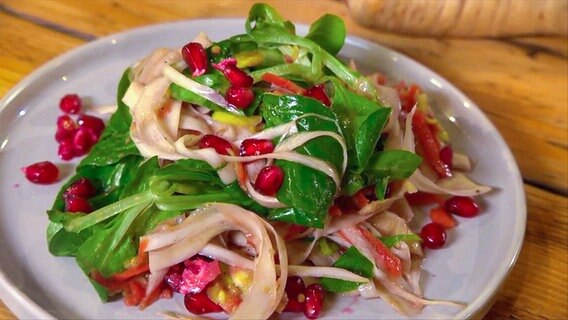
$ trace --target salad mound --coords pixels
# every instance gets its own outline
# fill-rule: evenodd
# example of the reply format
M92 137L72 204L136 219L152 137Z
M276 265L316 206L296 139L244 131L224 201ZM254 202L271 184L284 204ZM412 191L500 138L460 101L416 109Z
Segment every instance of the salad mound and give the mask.
M424 298L419 284L424 248L439 248L445 244L445 230L458 224L452 215L475 216L479 210L473 198L491 190L470 180L464 173L472 169L468 157L452 150L448 134L436 119L425 95L417 85L395 84L380 74L361 76L354 63L347 65L336 57L346 38L345 24L337 16L326 14L313 23L305 36L296 35L294 25L268 5L258 3L251 8L245 26L247 32L214 43L202 33L181 48L159 48L124 71L118 86L117 107L96 144L79 164L74 175L62 188L48 214L50 222L47 232L49 249L54 256L73 256L103 301L122 296L125 304L143 309L159 299L181 294L189 313L226 312L231 318L264 319L281 312L301 312L311 319L321 316L326 294L358 295L366 299L381 298L405 316L419 314L423 306L440 304L462 307L462 303ZM434 205L429 215L433 222L417 233L408 226L414 216L414 207ZM69 207L69 198L88 200L87 213ZM88 198L79 193L88 188Z

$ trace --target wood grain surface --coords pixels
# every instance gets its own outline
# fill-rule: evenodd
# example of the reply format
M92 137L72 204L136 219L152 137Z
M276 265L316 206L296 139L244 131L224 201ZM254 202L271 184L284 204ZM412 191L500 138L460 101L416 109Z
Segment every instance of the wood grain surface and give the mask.
M449 80L479 105L497 127L514 153L524 179L528 210L527 228L524 245L517 263L495 299L495 304L488 312L486 319L568 319L568 59L568 43L566 38L545 37L530 37L493 40L479 39L470 40L417 38L378 32L358 26L349 16L347 8L339 1L324 0L320 1L266 1L282 12L287 18L297 22L309 23L325 12L342 16L350 33L390 47L405 54L422 63ZM245 17L253 1L38 1L0 0L0 96L4 94L24 77L49 60L71 49L101 36L145 25L191 18L224 17ZM0 319L14 319L9 310L0 302Z

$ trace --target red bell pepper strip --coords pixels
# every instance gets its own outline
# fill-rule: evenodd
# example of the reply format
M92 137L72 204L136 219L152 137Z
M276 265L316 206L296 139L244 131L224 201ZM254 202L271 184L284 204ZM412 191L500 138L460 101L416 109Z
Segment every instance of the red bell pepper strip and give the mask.
M262 75L262 80L263 80L281 88L285 89L293 93L301 95L304 95L305 91L305 89L299 86L293 82L287 79L272 73L267 72Z
M370 203L371 202L367 199L362 191L359 191L352 196L352 200L357 209L361 210L362 209Z
M161 298L163 293L166 290L164 282L161 282L149 295L145 295L141 300L139 304L139 309L142 310L149 306L153 303Z
M338 217L342 215L343 214L341 210L337 205L333 204L334 205L331 205L328 211L328 214L333 217Z
M417 110L414 115L412 122L413 131L423 151L425 159L430 166L434 169L440 178L443 178L452 176L450 168L440 159L440 145L437 139L432 132L426 121L426 116L421 110Z
M124 302L125 306L135 306L139 305L143 298L145 293L145 285L138 279L133 279L128 282L129 289L125 291Z
M90 273L90 278L95 281L99 284L104 287L112 294L123 291L128 289L128 283L125 281L117 281L111 278L106 278L101 274L97 271L94 271Z
M147 263L141 263L141 264L131 267L122 272L112 275L110 278L115 281L124 281L134 277L138 275L143 274L149 272L149 264Z
M363 227L358 227L358 228L363 236L371 245L375 250L378 255L375 259L377 264L382 270L386 270L388 274L397 277L402 275L402 264L400 259L393 253L378 239L367 229Z

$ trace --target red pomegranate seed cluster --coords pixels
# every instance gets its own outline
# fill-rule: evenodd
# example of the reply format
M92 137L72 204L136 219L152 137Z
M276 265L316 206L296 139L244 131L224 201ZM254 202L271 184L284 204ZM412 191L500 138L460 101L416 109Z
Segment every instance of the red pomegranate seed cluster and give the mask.
M282 169L276 165L271 165L263 168L259 171L254 184L255 189L262 194L269 196L274 196L280 188L283 182L284 174ZM241 143L240 150L240 156L256 156L266 154L273 152L275 147L271 140L265 139L246 139Z
M431 196L431 203L438 203L438 206L430 210L430 216L433 222L426 225L421 229L420 235L423 241L424 246L431 249L438 249L444 246L446 242L447 236L446 230L457 225L457 221L453 218L452 214L467 218L476 217L479 213L479 207L473 198L462 196L454 196L444 201L440 199L437 196L425 193L421 193L421 197L425 198Z
M252 86L254 82L253 78L245 72L237 67L237 61L233 58L223 59L219 64L213 64L213 67L222 72L232 85L226 92L225 97L229 103L239 109L245 109L254 101L254 93L252 89Z
M449 212L456 215L463 217L467 217L468 218L476 216L479 214L479 207L472 198L468 197L459 196L455 196L445 201L445 209Z
M288 300L284 310L288 312L297 312L295 313L303 312L306 317L310 319L314 319L318 318L321 312L325 298L325 292L322 286L318 284L311 284L306 287L301 277L293 276L287 279L285 290Z
M445 244L447 236L446 231L443 226L437 223L432 222L424 226L421 230L420 235L423 241L424 246L431 249L437 249L441 248Z
M220 137L215 135L207 134L202 137L198 143L199 149L209 148L213 148L219 154L225 155L229 155L233 150L233 148L230 142Z
M96 188L89 179L85 178L80 178L71 184L65 191L63 195L65 202L65 211L70 212L78 212L89 213L93 211L92 205L90 204L89 199L96 195Z
M21 169L25 176L30 182L38 184L49 184L53 183L58 180L59 173L59 169L51 162L47 161L43 161L28 166Z
M270 153L274 151L274 145L271 140L265 139L254 139L246 139L241 143L240 150L240 156L255 156Z
M311 97L319 101L326 106L329 107L331 106L331 102L329 98L325 92L324 88L322 84L319 84L307 89L304 94L306 96Z
M196 261L207 262L211 262L212 260L200 256L196 256L169 268L167 273L164 278L164 282L175 292L180 293L184 290L184 272L190 272L194 274L199 274L201 270L196 269L196 265L192 262ZM213 302L207 295L207 286L199 291L193 290L189 293L185 294L184 299L184 303L187 310L192 313L197 315L215 312L221 312L223 311L222 307ZM208 284L212 283L211 278Z
M254 99L254 93L251 87L247 87L231 86L227 90L225 97L227 102L239 109L244 109L248 107L252 103Z
M192 313L197 315L209 313L221 312L223 311L222 307L214 303L208 296L205 289L201 292L193 294L186 294L184 297L184 304L187 310Z
M57 122L57 130L55 136L56 141L59 143L58 152L58 156L63 160L67 161L84 155L88 153L92 147L99 139L105 127L103 120L97 117L80 113L82 104L79 96L75 94L68 94L60 100L60 108L65 114L58 117ZM76 121L68 114L79 114Z
M79 113L82 105L82 102L80 98L77 94L66 94L60 101L60 102L59 106L62 112L70 114L75 114Z
M217 64L213 64L213 67L222 72L225 76L231 83L232 86L239 87L251 87L254 81L252 77L242 70L237 67L237 60L233 58L228 58L223 60Z
M200 43L194 42L190 42L183 47L181 51L183 59L187 64L192 73L193 78L194 77L202 75L207 72L208 63L208 59L205 51L203 47Z
M269 196L274 196L278 191L282 185L284 178L284 172L280 167L275 165L270 165L272 166L267 166L260 170L256 178L254 186L256 190L262 194Z

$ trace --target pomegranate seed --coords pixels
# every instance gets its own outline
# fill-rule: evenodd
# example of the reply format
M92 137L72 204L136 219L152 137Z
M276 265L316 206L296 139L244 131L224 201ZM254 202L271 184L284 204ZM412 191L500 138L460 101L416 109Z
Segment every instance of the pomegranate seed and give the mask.
M98 142L98 137L101 134L105 127L105 125L103 120L97 117L84 114L81 114L78 118L77 122L80 128L81 127L85 127L89 128L97 135L97 139L96 139Z
M181 51L184 60L187 64L192 73L193 78L194 77L202 75L207 71L207 66L208 60L207 55L201 43L195 42L190 42L183 47Z
M65 197L72 195L86 198L90 198L96 194L96 189L93 185L89 179L83 177L79 179L74 182L68 187L64 193Z
M47 161L43 161L28 166L21 169L24 174L29 181L38 184L50 184L56 181L58 177L59 173L59 169L51 162Z
M467 218L473 217L479 214L479 208L475 201L469 197L459 196L455 196L445 201L445 207L448 212L455 214L462 217L469 217Z
M214 148L218 154L229 155L229 151L233 149L231 143L224 139L215 135L204 135L201 139L198 144L199 148L203 149L206 148Z
M73 119L67 115L63 115L57 118L57 129L55 137L56 141L60 142L60 143L64 140L71 138L75 133L77 129L77 125Z
M240 149L240 156L255 156L270 153L274 151L274 146L271 140L265 139L247 139L242 142Z
M71 139L67 139L67 140L60 141L60 143L58 149L58 154L59 158L63 160L68 161L74 158L75 154L75 152L73 144Z
M453 150L451 147L452 146L446 146L440 150L440 159L451 171L452 166Z
M447 235L445 230L440 224L434 223L429 223L422 228L420 234L421 237L425 246L431 249L436 249L440 248L445 244Z
M66 94L60 101L59 106L61 110L65 113L76 114L80 112L81 106L81 100L79 96L75 94Z
M192 294L186 294L184 298L184 304L187 310L192 313L198 315L207 313L220 312L224 310L221 307L213 302L207 295L205 290L198 293Z
M213 67L222 72L229 81L231 82L232 86L241 87L251 87L254 81L253 78L243 71L236 66L237 62L234 58L223 59L219 64L213 64Z
M182 274L182 281L178 291L183 294L200 292L206 288L208 284L215 280L221 273L220 265L218 261L209 259L204 259L199 256L195 256L184 261L184 266L185 268Z
M319 84L307 89L304 94L306 96L311 97L319 101L323 104L327 106L331 106L331 102L328 97L324 90L324 89L323 85Z
M318 284L311 284L306 288L305 293L305 305L304 314L307 318L312 319L316 319L320 314L323 307L324 300L325 298L325 294L324 290L322 286Z
M58 128L55 135L55 140L59 143L61 143L72 138L76 132L76 130L70 131L60 128Z
M287 279L285 290L288 298L288 301L285 307L284 311L293 312L303 312L305 303L305 297L304 293L305 289L305 285L303 279L296 276L292 276Z
M174 291L179 293L183 278L182 275L185 268L184 267L183 263L179 263L179 264L172 266L169 268L167 273L164 278L164 280L169 287Z
M77 125L73 119L68 115L62 115L57 118L57 128L61 128L67 130L76 129L77 127Z
M261 193L268 196L274 196L280 188L283 182L284 176L282 169L279 166L273 165L265 167L261 170L257 176L255 183L255 189Z
M73 142L74 152L76 156L82 156L88 153L96 142L96 136L90 128L82 127L77 130L74 137Z
M65 197L65 210L68 212L78 212L89 213L93 211L93 209L91 205L87 199L83 197L75 195L69 195Z
M253 90L249 87L241 87L231 86L226 93L226 100L232 105L239 109L244 109L248 107L254 100L254 94Z

